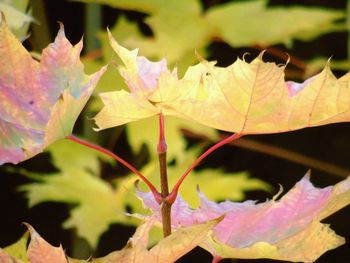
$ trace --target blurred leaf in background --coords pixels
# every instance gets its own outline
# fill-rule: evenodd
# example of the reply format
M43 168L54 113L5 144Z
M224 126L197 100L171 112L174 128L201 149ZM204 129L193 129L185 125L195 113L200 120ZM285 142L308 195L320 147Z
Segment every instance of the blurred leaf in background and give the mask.
M0 11L4 13L8 24L13 33L21 40L23 40L26 38L28 30L30 23L36 20L31 16L31 12L28 6L30 0L0 0Z

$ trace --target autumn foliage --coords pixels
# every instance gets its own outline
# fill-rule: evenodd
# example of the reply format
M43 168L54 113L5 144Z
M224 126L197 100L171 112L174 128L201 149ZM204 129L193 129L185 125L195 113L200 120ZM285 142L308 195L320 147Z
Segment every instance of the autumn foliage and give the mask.
M39 61L33 58L9 28L3 13L0 25L0 164L9 163L16 164L35 156L48 148L55 163L62 167L59 174L40 178L46 185L25 185L20 189L27 192L31 205L47 200L82 202L80 210L76 209L67 225L80 227L78 231L92 244L96 245L98 237L112 221L141 220L140 224L123 249L111 253L103 257L83 260L69 258L62 247L55 247L46 242L31 225L27 224L28 232L16 243L0 250L0 262L7 263L88 262L105 263L128 262L174 262L197 246L204 248L213 256L213 263L225 258L240 258L247 259L266 258L296 262L314 262L324 253L345 243L344 239L321 221L350 203L350 177L332 186L318 189L309 181L310 173L306 174L288 193L282 194L283 188L272 199L260 203L250 200L242 202L225 201L216 203L210 199L227 199L216 192L209 198L199 189L192 193L199 201L195 204L184 200L181 191L186 180L192 180L190 173L198 163L214 150L229 142L248 135L286 132L321 125L350 121L350 81L349 73L340 78L334 77L328 62L321 72L300 83L285 80L285 71L288 61L282 65L264 61L264 51L249 63L244 56L226 67L221 67L197 54L198 62L179 74L177 67L169 67L166 59L154 62L139 54L137 49L129 50L117 42L109 30L108 37L111 47L120 61L116 67L128 88L99 93L103 105L93 119L96 125L93 129L97 131L139 121L149 121L151 117L158 117L196 125L206 126L208 136L218 139L217 135L211 128L234 133L216 144L196 160L197 151L190 151L180 177L171 179L173 188L166 194L153 182L154 164L139 171L118 156L91 143L80 140L72 135L73 126L92 95L97 84L107 70L107 66L103 66L91 75L86 74L79 56L83 46L81 41L74 46L66 39L62 23L53 43L43 50ZM122 179L117 183L133 190L136 178L141 179L151 191L145 191L136 186L136 192L146 211L134 211L126 216L116 214L124 209L124 201L135 202L124 192L96 179L98 165L91 156L101 158L101 152L108 155L107 160L116 159L134 172L133 176ZM171 208L171 233L150 247L149 237L151 229L165 224L163 208L166 204ZM100 152L91 151L79 159L70 158L74 164L66 164L64 148L60 144L77 142ZM90 224L82 221L91 215L91 209L83 205L82 192L89 203L95 203L104 219ZM205 181L215 180L221 186L235 183L215 176L213 170ZM74 191L64 192L65 187L78 179ZM207 19L212 20L221 13L219 9L209 14ZM89 198L89 188L98 189L96 196ZM266 184L256 181L257 188L269 188ZM57 184L62 186L62 192L49 187ZM78 152L82 149L75 145L70 148ZM163 152L158 150L159 155L165 154L167 148L163 145ZM164 130L161 123L160 133L162 138ZM71 142L57 141L68 138ZM37 175L31 174L31 178L38 179ZM174 124L174 131L180 125ZM176 159L176 152L170 153ZM56 148L51 148L55 142Z

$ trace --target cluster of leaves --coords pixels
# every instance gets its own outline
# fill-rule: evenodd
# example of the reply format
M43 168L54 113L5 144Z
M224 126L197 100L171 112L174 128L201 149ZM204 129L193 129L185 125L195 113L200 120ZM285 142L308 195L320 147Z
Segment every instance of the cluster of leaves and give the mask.
M150 161L141 171L154 182L156 166L155 153L157 122L154 116L161 112L169 116L166 123L170 160L176 160L176 165L170 167L171 174L177 175L192 163L199 149L185 151L186 143L181 134L181 128L187 128L217 138L214 128L246 134L273 133L350 120L349 104L348 75L336 80L327 65L321 73L301 84L284 81L284 67L262 61L262 54L251 63L241 60L224 69L202 59L200 63L185 70L194 61L193 48L206 55L205 48L213 39L220 39L234 46L282 43L292 44L292 39L307 39L342 27L334 21L345 17L343 12L326 10L295 8L267 8L263 0L227 4L202 11L198 1L172 1L165 4L161 1L107 1L106 3L119 8L136 10L149 14L146 21L153 31L152 38L141 35L137 25L122 18L111 30L109 42L124 64L118 67L121 74L118 78L112 67L102 67L112 55L105 32L100 34L104 61L83 59L86 69L98 72L90 76L85 74L79 56L82 44L72 47L65 38L62 27L55 41L43 53L40 63L32 59L2 21L0 31L0 38L5 44L0 46L2 101L1 133L0 156L2 162L17 162L31 157L56 140L70 134L75 121L93 91L98 79L102 76L96 92L113 90L128 86L130 92L123 90L110 92L100 95L105 106L95 119L99 128L113 127L130 122L127 127L128 139L134 151L139 151L142 145L147 144L151 157ZM211 199L242 199L244 189L269 189L268 185L256 179L249 179L246 173L234 175L225 174L220 170L203 170L187 180L181 193L191 207L197 207L201 199L201 208L193 211L179 198L174 220L182 228L147 251L148 231L158 218L153 217L140 227L125 249L93 262L118 262L118 257L156 260L172 262L197 245L201 245L217 257L263 257L310 262L326 251L340 245L344 241L318 221L349 203L348 180L324 191L328 193L323 202L313 203L312 207L301 206L300 222L311 210L309 219L300 225L295 222L281 230L280 236L274 240L269 239L273 226L255 240L249 240L249 244L231 242L231 236L226 240L220 239L220 230L227 228L227 220L236 215L233 211L241 209L250 214L241 216L261 218L255 215L268 213L268 208L276 206L282 211L286 208L282 199L278 205L273 200L260 206L250 203L239 209L231 204L222 203L217 205L195 195L195 185L199 184L203 192ZM56 201L77 204L64 226L76 228L79 235L86 238L92 246L96 246L99 236L114 222L136 224L137 220L132 220L124 215L126 203L140 213L142 209L131 191L136 177L132 175L108 183L100 179L100 155L65 141L54 143L48 150L59 172L53 175L26 173L30 177L41 182L23 186L32 205L45 201ZM178 62L178 71L185 76L179 79L177 70L168 71L165 60L153 63L118 44L112 35L129 48L140 47L143 54L156 59L166 57L170 65ZM249 24L262 22L270 24L269 34L259 35L260 30L252 32L239 32L241 28L252 30L260 28ZM189 211L207 215L190 223L179 220ZM294 192L301 192L300 185L310 190L310 194L319 193L304 178ZM32 256L48 254L51 249L33 253L31 244L28 249L28 261L35 262ZM100 109L101 102L94 99L87 109L88 114ZM162 254L167 252L180 240L183 247L171 256ZM80 262L66 258L60 249L55 262ZM32 244L44 242L31 227ZM300 247L291 247L290 242L301 240L309 236ZM313 233L321 233L328 243L322 245ZM238 238L255 232L251 229L246 229ZM222 191L213 191L213 179ZM252 12L256 20L248 19L247 11ZM11 256L4 253L0 255L10 262ZM182 118L203 124L211 128L189 122ZM224 221L214 219L225 213ZM70 163L61 158L70 154ZM4 66L6 61L12 61L12 67ZM156 216L157 207L149 205ZM296 205L302 200L293 196ZM290 23L289 17L300 23ZM227 24L238 25L228 29ZM22 91L20 96L16 92L20 87ZM245 15L233 17L232 13ZM226 188L234 184L236 189ZM318 247L311 251L309 247Z
M149 250L148 247L150 230L157 221L161 221L159 204L154 200L152 194L139 191L138 194L146 206L154 212L150 216L134 215L142 218L144 223L137 228L136 232L122 250L113 252L104 257L85 261L68 258L61 247L56 248L47 243L29 224L28 227L32 238L27 249L26 246L28 235L26 234L16 243L0 251L0 258L4 263L11 262L33 262L37 263L46 262L97 262L101 263L114 262L173 262L198 245L209 251L215 260L223 258L243 258L247 259L260 258L268 258L285 260L295 262L313 262L326 251L337 247L345 243L345 239L337 235L325 224L319 223L322 219L337 211L350 203L350 178L339 183L333 187L315 188L309 181L309 176L305 176L295 187L279 200L277 195L270 201L258 204L252 201L237 203L229 201L218 203L208 200L200 191L201 206L197 209L193 209L179 196L174 203L172 215L173 225L175 232L163 239Z

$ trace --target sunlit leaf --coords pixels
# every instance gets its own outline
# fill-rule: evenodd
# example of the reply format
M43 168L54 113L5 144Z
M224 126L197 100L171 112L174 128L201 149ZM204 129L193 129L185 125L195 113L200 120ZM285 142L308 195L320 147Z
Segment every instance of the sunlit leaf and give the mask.
M250 46L255 44L266 45L271 45L279 43L291 44L293 39L298 39L306 41L310 40L322 34L339 30L345 30L345 26L335 22L345 17L345 12L341 10L334 10L317 7L293 6L287 7L281 6L267 7L268 1L255 0L253 1L233 2L215 6L209 9L206 15L206 18L214 28L215 35L235 47L246 46Z
M160 113L160 110L147 100L144 98L144 94L151 92L157 85L157 80L161 72L168 71L166 65L166 61L164 60L157 62L151 62L144 57L137 56L137 50L130 51L119 45L109 32L111 44L114 50L118 55L124 64L125 65L119 67L120 74L122 75L133 94L131 94L124 90L113 92L103 93L100 95L105 106L99 114L95 118L96 123L100 129L110 127L116 126L140 119L150 117Z
M131 92L123 91L110 92L101 94L104 107L95 118L96 123L100 129L107 128L150 117L161 113L187 119L218 129L245 134L275 133L338 122L345 122L350 120L350 89L347 88L350 79L347 75L339 79L334 76L327 64L323 71L301 83L284 80L284 66L263 62L261 54L250 63L240 59L227 67L218 67L212 62L202 61L198 64L189 68L183 78L178 79L175 69L172 73L167 69L165 61L155 62L150 62L146 58L137 56L137 50L130 51L122 47L110 35L111 45L124 63L119 69Z
M73 47L65 37L62 24L54 43L50 44L43 52L40 63L35 61L16 38L9 30L4 19L0 25L0 96L1 104L0 131L0 164L7 162L17 163L31 157L40 152L51 143L70 134L74 124L77 118L91 94L98 80L105 68L90 76L84 74L83 66L79 59L80 52L82 48L82 41Z
M201 224L197 224L189 227L179 229L150 249L148 249L148 238L149 232L155 222L151 218L137 228L133 236L122 250L113 252L104 257L85 261L66 257L62 247L54 247L44 240L35 230L32 226L27 225L30 233L31 239L28 247L27 254L30 263L80 263L84 262L105 263L130 262L163 262L161 263L173 262L180 258L206 239L211 232L212 228L222 220L222 217ZM24 262L8 254L0 249L0 260L4 263L24 263Z
M147 248L149 231L154 222L150 220L139 227L134 235L123 249L112 253L102 258L92 260L93 263L103 263L126 262L163 262L161 263L174 262L206 239L210 233L212 228L222 219L218 218L218 219L209 221L202 224L197 224L190 227L178 229L169 236L160 241L158 244L149 249Z
M246 134L276 133L338 122L345 122L350 120L350 89L348 89L349 80L347 76L337 79L332 73L328 65L318 74L308 79L301 84L290 81L284 82L284 66L278 66L273 63L265 63L262 59L262 53L250 63L239 59L227 68L216 67L212 63L204 61L188 70L182 82L187 79L197 80L197 87L189 90L201 94L200 99L187 96L188 99L179 100L171 102L166 101L164 107L176 109L178 117L186 117L212 127L223 130ZM177 87L181 89L180 82ZM169 114L174 113L169 109Z
M268 258L300 262L313 262L322 254L343 244L345 239L338 236L328 226L319 222L340 209L350 204L350 177L333 186L322 188L316 188L309 182L309 176L306 176L278 201L276 195L272 200L257 204L255 201L247 201L240 203L228 201L217 203L208 200L203 194L199 193L201 200L199 208L193 209L181 198L177 199L173 206L172 217L173 227L186 226L209 220L224 214L225 218L214 228L212 237L201 245L216 257L227 258ZM158 213L158 220L161 220L159 206L149 193L139 192L139 195L147 206L156 214Z

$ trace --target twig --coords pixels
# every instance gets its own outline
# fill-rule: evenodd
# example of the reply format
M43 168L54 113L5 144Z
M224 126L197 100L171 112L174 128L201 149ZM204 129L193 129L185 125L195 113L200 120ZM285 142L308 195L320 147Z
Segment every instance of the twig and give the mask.
M346 168L336 165L314 158L289 150L276 146L271 145L246 138L241 138L240 140L232 141L227 144L247 149L266 154L280 158L300 164L315 169L344 178L350 174L350 170ZM185 136L192 138L204 140L209 142L213 142L210 138L204 135L194 133L188 130L183 129L182 131Z

